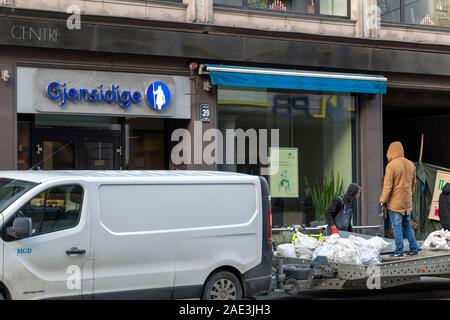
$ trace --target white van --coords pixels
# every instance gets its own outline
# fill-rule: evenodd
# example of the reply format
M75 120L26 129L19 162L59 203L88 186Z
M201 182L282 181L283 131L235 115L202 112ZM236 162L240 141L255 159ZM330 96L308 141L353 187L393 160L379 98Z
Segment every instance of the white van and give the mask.
M174 299L191 298L214 299L239 299L265 293L270 289L272 265L271 220L270 199L266 180L260 177L223 172L159 171L0 171L0 299L53 299L57 298L94 299Z

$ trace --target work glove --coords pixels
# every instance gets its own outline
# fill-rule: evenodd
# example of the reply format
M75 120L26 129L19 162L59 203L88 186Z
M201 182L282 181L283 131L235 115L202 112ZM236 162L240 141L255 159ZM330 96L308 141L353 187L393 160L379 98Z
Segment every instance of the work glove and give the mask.
M379 203L378 206L378 213L380 217L384 217L385 209L385 204L381 203Z
M340 233L339 232L339 231L336 226L332 226L334 227L331 227L331 235L336 234Z

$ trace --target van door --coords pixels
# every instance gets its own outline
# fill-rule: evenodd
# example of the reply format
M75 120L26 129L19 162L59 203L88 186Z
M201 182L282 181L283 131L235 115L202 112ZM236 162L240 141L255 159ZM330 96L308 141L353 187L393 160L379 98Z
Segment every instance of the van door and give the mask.
M83 276L87 274L84 268L90 254L90 233L88 221L88 214L85 188L78 184L68 184L52 187L41 191L30 199L5 221L4 236L4 274L5 284L9 289L13 299L71 298L81 298L83 291ZM7 229L17 217L26 217L31 219L32 225L32 236L22 239L17 239L7 233Z
M98 209L94 210L96 216L93 218L94 288L95 299L171 299L173 289L175 268L176 234L175 230L176 221L175 212L171 208L171 202L166 202L164 206L157 208L154 204L154 198L159 196L156 192L160 186L144 185L99 185L98 190L98 201L92 201L99 205Z

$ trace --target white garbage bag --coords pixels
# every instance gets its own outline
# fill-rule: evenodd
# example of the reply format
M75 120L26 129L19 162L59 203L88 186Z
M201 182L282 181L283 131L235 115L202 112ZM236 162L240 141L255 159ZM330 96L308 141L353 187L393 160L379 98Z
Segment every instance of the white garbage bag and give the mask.
M386 249L390 247L391 244L383 239L383 238L376 236L378 237L372 237L372 238L368 240L369 244L376 248L379 252L381 252Z
M313 253L313 259L317 258L315 257L321 256L326 257L329 261L334 262L335 260L336 251L334 246L330 245L323 245L316 248L316 249Z
M380 252L379 248L371 244L372 241L359 237L351 236L348 238L341 238L336 234L329 237L323 238L317 245L316 249L313 254L313 258L320 256L325 256L330 261L340 263L362 265L375 265L381 263ZM381 243L378 239L374 243Z
M362 263L362 264L367 265L377 265L381 263L380 251L375 247L371 245L366 245L368 246L360 247L358 250L358 257Z
M295 248L296 254L298 258L303 259L311 260L313 256L313 251L315 251L301 246L295 246Z
M450 247L447 241L450 241L450 232L443 229L442 230L433 232L428 236L423 245L422 248L426 250L438 251L439 250L450 250Z
M338 263L350 264L354 264L359 265L363 264L359 257L358 251L356 248L346 247L348 246L343 246L339 249L339 246L337 246L338 250L337 249L335 255L335 259L334 261Z
M286 258L296 258L296 252L295 247L293 244L287 243L285 244L281 244L277 246L277 250L276 250L279 256Z
M317 239L306 235L299 232L297 232L297 236L295 242L295 246L297 247L301 247L313 250L316 248L318 241Z

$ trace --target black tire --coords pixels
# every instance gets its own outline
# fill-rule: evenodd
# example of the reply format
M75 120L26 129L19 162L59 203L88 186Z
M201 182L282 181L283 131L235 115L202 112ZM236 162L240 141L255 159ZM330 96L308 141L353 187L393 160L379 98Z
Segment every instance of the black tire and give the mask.
M204 286L202 296L202 300L242 300L243 296L243 290L242 285L239 279L232 273L228 271L218 271L210 276L207 280Z
M5 300L5 299L4 295L0 292L0 301Z

